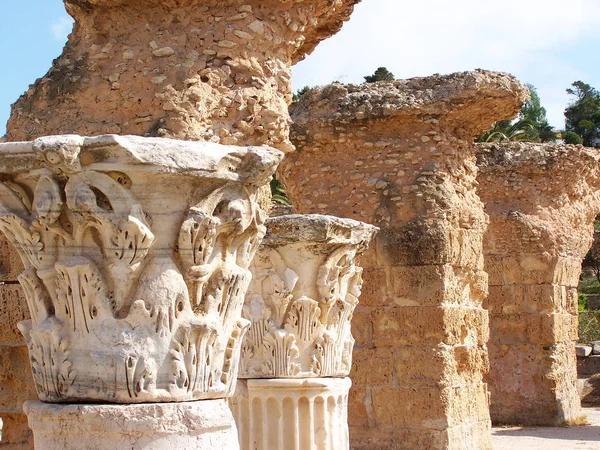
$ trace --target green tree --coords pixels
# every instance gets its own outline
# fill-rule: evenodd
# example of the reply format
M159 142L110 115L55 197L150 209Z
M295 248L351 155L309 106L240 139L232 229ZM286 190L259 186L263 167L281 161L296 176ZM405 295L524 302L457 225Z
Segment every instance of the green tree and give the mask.
M562 134L563 139L566 144L574 144L576 145L583 144L583 138L580 137L577 133L570 131L569 131Z
M498 121L491 130L485 133L477 139L477 142L500 142L504 141L521 142L529 142L534 141L538 138L538 134L533 123L528 119L521 119L514 122L507 120Z
M294 103L299 101L300 97L306 93L311 89L309 86L304 86L304 87L296 91L293 95L293 101Z
M371 83L381 81L394 81L395 79L394 75L387 68L383 67L379 67L374 73L373 75L365 76L364 78L367 83Z
M581 81L577 81L573 83L571 88L567 89L567 93L575 98L571 104L565 109L566 127L566 131L575 133L582 138L583 144L587 146L600 146L599 140L600 138L600 94L596 89Z
M557 140L557 134L553 131L553 127L549 123L546 116L547 110L541 105L541 101L536 89L533 85L527 83L526 87L530 90L530 99L522 108L519 114L519 120L521 121L525 120L532 125L535 131L528 136L533 141L549 142Z
M288 197L285 188L281 182L274 176L273 177L270 183L270 187L272 196L272 200L273 202L288 206L292 206L291 202Z
M482 142L517 141L526 142L547 142L556 140L557 136L546 117L546 109L541 106L541 101L536 89L531 85L527 85L530 92L530 100L524 104L515 121L503 120L496 123L492 129L482 135L477 141Z

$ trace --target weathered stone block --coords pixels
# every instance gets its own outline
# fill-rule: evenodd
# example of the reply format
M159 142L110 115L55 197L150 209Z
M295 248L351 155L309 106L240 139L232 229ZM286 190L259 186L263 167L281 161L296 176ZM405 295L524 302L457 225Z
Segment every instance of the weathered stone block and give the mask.
M360 305L365 306L380 306L393 303L389 297L388 277L384 268L378 267L364 267L363 274L364 281L360 301ZM368 249L365 253L372 253Z
M23 272L24 268L20 258L17 252L13 246L9 244L4 234L0 231L0 282L15 282L18 280L18 276Z
M452 387L410 388L372 389L374 413L377 424L385 427L420 428L443 430L453 426L470 424L489 419L487 392L484 382L471 385Z
M352 334L356 340L355 345L355 349L363 347L371 347L372 343L372 329L371 308L364 307L359 304L353 315L352 324Z
M480 383L484 374L489 370L489 362L486 347L461 345L451 346L440 345L434 348L421 348L418 352L410 348L400 348L394 350L394 361L395 373L402 377L403 383L408 386L423 386L432 387L441 386L445 387L475 383Z
M391 267L390 272L392 285L391 294L394 304L398 306L436 306L446 302L452 303L460 301L466 282L471 281L458 278L452 265L444 265Z
M350 431L352 450L396 450L419 449L442 449L463 450L462 442L450 442L448 432L438 430L391 427L387 428L381 427L375 428L357 427L353 427ZM476 449L484 449L488 447L470 447Z
M373 342L375 346L397 346L402 345L423 347L428 345L435 346L441 343L449 345L463 344L467 341L484 345L489 336L488 312L482 309L448 306L440 306L438 307L391 307L375 309L372 314L373 320Z
M34 450L32 431L28 428L27 417L24 413L4 413L0 412L0 418L2 421L0 447L3 450Z
M354 386L361 386L378 387L391 386L394 374L393 353L389 347L383 347L381 348L355 348L353 355L353 365L351 374L351 378Z
M372 397L374 418L377 425L384 427L415 428L422 428L438 430L445 430L448 425L448 418L446 412L448 398L443 396L441 388L434 387L430 388L421 387L417 389L406 387L393 388L372 389Z
M348 403L348 409L353 413L349 415L348 423L349 427L366 427L369 423L369 409L371 409L371 401L370 388L359 387L355 385L353 380L353 385L349 392Z
M0 345L4 344L19 345L25 345L25 340L17 326L19 322L30 318L26 300L23 294L21 286L17 284L0 284Z
M25 346L0 346L0 412L5 411L13 413L20 411L24 401L38 398L37 394L35 390L31 370L28 351Z

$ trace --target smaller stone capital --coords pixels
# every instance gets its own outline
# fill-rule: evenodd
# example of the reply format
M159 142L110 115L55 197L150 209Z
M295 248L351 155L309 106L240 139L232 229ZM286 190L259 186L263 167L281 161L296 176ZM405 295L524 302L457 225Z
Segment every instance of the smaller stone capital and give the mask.
M355 261L375 235L377 228L357 221L317 215L291 215L267 219L267 234L252 265L253 278L244 305L243 316L252 323L242 347L240 378L297 378L346 376L350 371L354 340L351 335L350 322L359 297L362 284L362 270Z

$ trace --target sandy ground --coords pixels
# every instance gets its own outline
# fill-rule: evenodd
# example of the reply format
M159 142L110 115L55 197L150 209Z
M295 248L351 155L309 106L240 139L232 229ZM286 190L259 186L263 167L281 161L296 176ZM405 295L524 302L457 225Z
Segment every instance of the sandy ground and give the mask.
M510 427L494 428L492 434L493 450L600 450L600 408L584 408L582 414L586 416L590 425L578 427L550 428L532 428Z

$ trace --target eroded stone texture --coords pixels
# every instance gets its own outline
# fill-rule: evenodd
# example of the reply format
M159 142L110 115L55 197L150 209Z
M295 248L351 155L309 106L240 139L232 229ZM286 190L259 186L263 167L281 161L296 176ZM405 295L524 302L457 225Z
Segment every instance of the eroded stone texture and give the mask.
M482 204L475 193L476 177L474 138L498 120L514 117L527 93L514 77L503 74L480 71L358 86L336 84L308 92L292 110L292 139L299 151L289 155L279 173L299 213L325 213L372 222L381 228L373 250L366 252L363 261L365 283L362 298L354 318L356 344L352 375L355 385L349 399L352 449L371 449L429 448L434 449L490 449L490 423L484 374L487 370L488 315L481 305L487 291L487 277L483 269L482 237L487 223Z
M268 183L283 154L267 147L237 147L153 138L106 136L87 138L73 135L41 138L33 142L0 144L0 228L18 251L26 269L20 277L31 318L18 324L27 341L35 385L40 399L52 402L89 401L132 403L192 400L227 397L235 386L241 341L249 323L240 317L243 301L251 276L248 267L263 236L265 218L256 201L258 189Z
M318 215L287 215L266 220L267 233L251 266L253 276L245 301L243 316L252 323L244 340L240 363L240 378L279 378L346 377L350 372L354 339L351 333L351 319L358 302L362 285L362 269L356 261L375 235L377 228L358 221Z
M260 379L239 380L237 394L232 398L231 405L238 429L240 440L240 449L245 450L273 450L277 449L314 450L343 450L349 448L348 427L348 394L351 384L350 378L313 378L309 379Z
M13 107L7 135L9 140L29 140L46 135L76 133L84 136L110 133L168 137L190 140L204 140L229 144L256 145L267 144L285 151L290 151L288 105L292 99L290 66L313 50L319 42L337 32L360 0L257 1L253 0L155 0L143 1L117 0L65 0L67 11L77 21L63 52L46 76L36 82Z
M513 424L556 425L579 416L580 402L577 387L576 355L574 347L577 336L577 289L582 261L592 243L595 217L600 209L600 152L579 146L523 144L487 144L478 146L479 185L478 190L490 219L490 224L484 240L485 268L489 275L489 294L487 305L490 315L491 335L489 345L491 370L487 378L491 393L491 415L495 422Z
M2 427L0 427L2 433L2 437L0 440L0 449L5 450L33 450L33 438L31 430L28 427L27 418L24 414L18 413L8 413L0 412L0 418L2 421Z
M177 403L155 403L132 405L108 405L76 404L64 405L43 403L38 401L26 401L24 408L29 420L29 425L33 431L36 448L46 450L79 450L83 449L106 450L124 449L131 450L201 449L232 450L239 449L235 424L231 413L224 399Z

